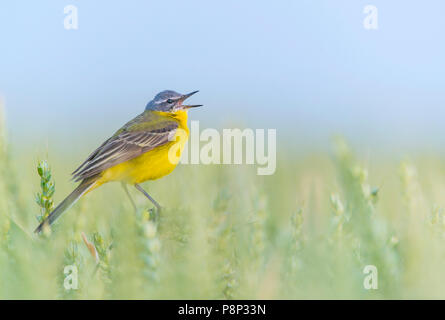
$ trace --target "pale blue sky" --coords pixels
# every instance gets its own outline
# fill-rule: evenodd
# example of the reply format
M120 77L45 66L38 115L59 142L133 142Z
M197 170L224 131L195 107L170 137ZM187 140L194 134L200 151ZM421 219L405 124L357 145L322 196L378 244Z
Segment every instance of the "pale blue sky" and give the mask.
M203 127L220 126L231 123L258 128L277 128L279 139L295 134L299 141L321 144L327 143L332 133L342 133L353 140L364 141L370 145L389 145L403 148L415 145L440 147L443 143L445 107L445 25L443 1L362 0L250 1L231 0L221 1L101 1L79 0L29 1L16 0L0 3L0 93L6 102L11 136L21 142L24 134L39 144L48 137L81 139L79 132L93 132L95 137L87 142L94 146L128 120L143 110L147 101L160 90L171 89L183 92L202 90L192 101L205 104L205 109L193 111L192 118L200 120ZM363 29L363 9L366 4L373 4L379 9L379 30L371 31ZM78 6L79 30L65 30L63 7L72 4Z

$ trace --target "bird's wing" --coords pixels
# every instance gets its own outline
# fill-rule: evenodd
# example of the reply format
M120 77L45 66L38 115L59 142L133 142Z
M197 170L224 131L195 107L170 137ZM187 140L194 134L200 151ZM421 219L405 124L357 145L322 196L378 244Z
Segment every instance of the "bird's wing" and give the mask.
M128 123L112 137L103 144L90 155L87 159L73 174L73 180L78 181L97 175L107 169L135 158L157 147L164 145L173 139L176 133L178 127L178 123L172 119L164 118L157 116L143 114Z

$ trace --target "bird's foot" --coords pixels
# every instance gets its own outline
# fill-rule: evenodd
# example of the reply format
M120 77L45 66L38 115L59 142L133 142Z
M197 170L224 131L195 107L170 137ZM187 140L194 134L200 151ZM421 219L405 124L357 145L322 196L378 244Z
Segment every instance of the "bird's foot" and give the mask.
M163 211L162 207L155 207L157 208L152 208L148 210L149 216L149 220L155 222L153 223L158 223L160 219L160 216L162 209Z

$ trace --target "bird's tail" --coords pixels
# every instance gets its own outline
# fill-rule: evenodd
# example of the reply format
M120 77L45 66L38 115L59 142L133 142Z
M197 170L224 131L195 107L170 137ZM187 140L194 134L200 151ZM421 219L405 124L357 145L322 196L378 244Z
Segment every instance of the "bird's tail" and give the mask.
M77 201L81 197L95 186L96 179L87 179L82 182L73 192L60 203L40 225L36 228L35 233L40 233L45 225L50 225L63 213L74 205Z

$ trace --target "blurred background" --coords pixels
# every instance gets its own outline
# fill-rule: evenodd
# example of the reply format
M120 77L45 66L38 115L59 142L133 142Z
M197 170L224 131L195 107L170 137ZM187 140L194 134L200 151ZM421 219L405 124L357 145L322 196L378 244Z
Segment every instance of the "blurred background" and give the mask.
M60 299L139 299L352 298L357 299L444 298L445 264L445 161L443 132L445 55L443 1L362 0L238 1L113 1L61 0L30 2L19 0L0 3L0 298ZM277 130L277 170L273 176L257 176L255 166L179 166L172 175L144 185L153 197L166 207L159 220L154 220L152 208L140 194L133 194L138 208L135 213L119 184L110 184L85 197L53 226L50 235L34 236L38 216L50 213L41 200L56 205L75 187L68 175L89 153L125 123L144 110L146 103L164 88L184 93L201 90L190 102L206 106L191 113L190 118L200 121L200 128L246 127ZM79 269L79 290L71 291L64 288L63 266L74 265ZM365 289L363 269L369 264L378 267L378 290ZM364 28L364 7L369 4L378 8L378 30ZM65 6L77 6L78 30L65 30ZM47 173L37 175L37 164Z
M205 104L206 108L193 113L192 118L201 121L201 127L222 127L229 123L256 128L278 128L278 138L296 148L307 146L325 148L332 133L342 133L356 144L363 143L372 150L404 151L414 149L442 151L442 120L445 114L443 85L445 44L442 40L445 22L442 16L444 5L442 1L408 3L402 0L344 1L279 1L271 5L270 1L143 1L121 2L76 0L27 2L19 1L0 3L0 92L7 110L10 134L17 148L28 142L40 145L64 146L67 138L75 146L80 143L93 147L142 110L147 102L160 90L169 89L185 92L200 89L201 93L194 98L194 102ZM363 25L366 14L362 11L368 3L378 7L378 30L366 30ZM66 5L75 5L78 10L78 30L66 30L63 23L66 15L63 10ZM88 142L81 133L94 134Z

